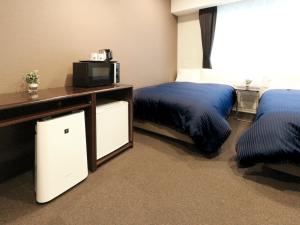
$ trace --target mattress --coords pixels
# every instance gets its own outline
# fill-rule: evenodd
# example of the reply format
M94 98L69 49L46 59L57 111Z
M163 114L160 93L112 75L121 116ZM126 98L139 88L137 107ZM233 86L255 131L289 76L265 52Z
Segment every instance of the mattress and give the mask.
M237 156L237 160L240 165L245 167L253 165L260 162L269 163L288 161L299 162L300 160L300 90L276 89L272 90L268 90L262 95L255 120L251 127L241 136L236 146Z
M181 133L188 135L193 141L199 150L199 152L206 154L216 153L230 134L231 129L226 119L230 113L235 100L235 93L234 88L228 85L216 84L209 84L186 82L172 82L138 89L134 91L134 118L138 120L147 121L151 122L171 128Z

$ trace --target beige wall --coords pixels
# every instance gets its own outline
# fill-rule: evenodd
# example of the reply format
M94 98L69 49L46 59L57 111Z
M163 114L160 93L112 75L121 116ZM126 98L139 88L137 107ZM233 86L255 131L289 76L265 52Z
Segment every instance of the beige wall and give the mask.
M201 32L199 18L198 13L192 13L194 14L185 15L178 17L178 31L177 52L178 50L177 65L178 69L187 68L202 68L202 49Z
M0 40L0 93L20 91L23 87L21 81L24 73L31 70L39 69L41 79L40 84L42 88L58 87L71 84L72 62L88 58L91 52L104 48L112 48L115 57L121 64L121 82L132 84L136 87L144 86L173 80L176 73L176 57L177 53L176 44L177 31L176 18L170 14L171 4L169 0L84 0L54 0L50 1L42 0L23 0L0 1L0 27L1 31Z

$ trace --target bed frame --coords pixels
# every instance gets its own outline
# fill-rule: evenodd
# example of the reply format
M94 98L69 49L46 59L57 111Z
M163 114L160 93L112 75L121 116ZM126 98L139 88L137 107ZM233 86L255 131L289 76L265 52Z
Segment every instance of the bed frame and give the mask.
M134 120L133 125L135 127L143 130L152 132L161 135L169 137L173 139L179 140L185 142L185 143L194 144L193 140L189 136L162 125L157 124L152 122L138 120ZM267 167L277 171L281 172L295 176L300 177L300 165L293 164L289 163L282 163L278 164L268 163L263 164Z
M138 120L134 120L133 125L133 126L141 129L144 130L159 134L165 136L182 141L190 144L194 144L193 140L189 136L162 125L157 124L152 122Z
M300 165L298 164L294 164L286 162L286 163L275 164L271 163L265 163L264 165L274 170L285 173L291 175L295 176L300 177Z

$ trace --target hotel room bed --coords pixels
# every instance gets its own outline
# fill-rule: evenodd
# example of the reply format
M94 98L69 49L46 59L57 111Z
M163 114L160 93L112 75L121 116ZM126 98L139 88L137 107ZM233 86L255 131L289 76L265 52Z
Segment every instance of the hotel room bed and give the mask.
M300 90L279 89L267 90L263 95L262 95L255 120L251 127L241 136L236 146L237 156L237 160L240 165L245 167L254 165L254 164L262 162L266 163L283 162L300 162Z
M209 154L216 153L221 146L230 134L231 129L226 119L229 115L235 100L235 92L233 87L223 84L213 84L184 82L173 82L154 86L137 89L134 93L134 119L140 121L148 121L153 123L171 128L180 133L187 134L193 141L199 151L205 154Z

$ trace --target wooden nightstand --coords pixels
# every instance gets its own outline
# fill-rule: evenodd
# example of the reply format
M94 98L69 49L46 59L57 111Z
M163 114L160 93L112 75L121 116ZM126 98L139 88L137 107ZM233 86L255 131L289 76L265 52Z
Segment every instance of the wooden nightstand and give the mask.
M260 96L260 88L254 87L236 87L235 89L237 97L236 108L235 106L236 114L236 118L239 120L243 120L245 119L241 119L238 114L241 112L253 114L254 114L255 116L258 105ZM244 120L250 122L253 120Z

